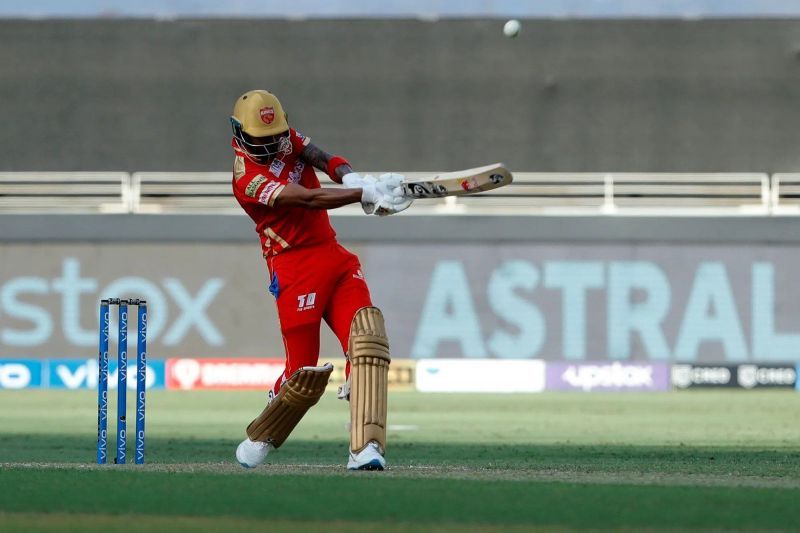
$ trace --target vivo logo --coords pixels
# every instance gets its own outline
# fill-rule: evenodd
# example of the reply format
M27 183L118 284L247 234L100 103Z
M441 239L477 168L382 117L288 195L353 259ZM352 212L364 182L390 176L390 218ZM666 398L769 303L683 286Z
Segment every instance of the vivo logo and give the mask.
M92 358L85 360L51 360L49 367L49 383L51 388L82 389L94 389L98 386L99 371L98 362ZM146 388L159 388L164 386L164 361L151 361L146 364ZM136 384L137 374L134 361L129 361L127 368L123 369L123 378L129 390L136 390ZM118 381L116 358L109 363L108 372L108 390L116 390Z
M32 372L28 365L21 363L7 363L5 364L0 364L0 389L20 389L28 387L32 384Z

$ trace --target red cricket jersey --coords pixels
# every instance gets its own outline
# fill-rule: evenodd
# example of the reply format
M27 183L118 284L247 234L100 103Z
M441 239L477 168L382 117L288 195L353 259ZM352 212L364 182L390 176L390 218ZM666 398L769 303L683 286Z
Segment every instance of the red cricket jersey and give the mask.
M320 188L320 183L312 166L300 158L300 154L311 139L290 128L290 142L283 146L280 154L268 166L254 162L239 148L234 139L232 143L235 154L233 173L233 192L238 202L256 224L256 230L260 237L265 258L279 253L287 249L318 244L334 240L335 235L326 210L315 210L298 207L274 207L275 200L288 183L296 183L310 189Z

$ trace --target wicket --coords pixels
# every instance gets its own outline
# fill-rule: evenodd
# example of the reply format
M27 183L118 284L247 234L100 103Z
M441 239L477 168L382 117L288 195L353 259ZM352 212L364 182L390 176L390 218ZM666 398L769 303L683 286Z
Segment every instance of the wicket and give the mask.
M128 340L128 305L137 306L138 311L137 332L136 385L136 419L135 464L144 464L145 441L146 353L147 319L147 306L145 300L133 299L103 299L100 303L100 321L98 365L99 369L98 384L98 419L97 464L105 464L107 459L108 360L109 348L110 306L118 305L118 317L117 418L117 450L114 462L118 464L126 464L127 434L126 407L128 364L127 350Z

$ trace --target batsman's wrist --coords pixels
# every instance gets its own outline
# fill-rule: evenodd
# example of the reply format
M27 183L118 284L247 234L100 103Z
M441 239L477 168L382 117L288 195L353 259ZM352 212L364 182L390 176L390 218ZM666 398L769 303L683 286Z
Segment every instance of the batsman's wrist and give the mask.
M364 180L358 173L352 172L345 175L342 179L342 183L345 187L350 188L360 188L363 186Z
M349 162L344 158L340 156L335 155L330 158L327 165L327 173L330 178L335 181L338 181L335 171L339 166L344 165L350 166Z

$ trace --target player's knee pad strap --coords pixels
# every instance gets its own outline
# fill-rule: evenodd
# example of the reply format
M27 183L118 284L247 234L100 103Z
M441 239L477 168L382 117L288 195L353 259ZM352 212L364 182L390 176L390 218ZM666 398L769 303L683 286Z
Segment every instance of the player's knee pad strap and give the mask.
M280 447L308 410L319 401L328 383L333 367L329 362L323 366L317 367L304 367L296 371L281 387L278 393L258 417L251 422L247 428L247 435L253 441L269 442L276 448Z
M366 307L359 310L352 321L349 341L350 377L351 437L351 451L356 452L362 451L369 441L375 441L385 450L386 444L387 395L388 389L388 370L390 362L389 345L382 313L377 307Z

